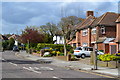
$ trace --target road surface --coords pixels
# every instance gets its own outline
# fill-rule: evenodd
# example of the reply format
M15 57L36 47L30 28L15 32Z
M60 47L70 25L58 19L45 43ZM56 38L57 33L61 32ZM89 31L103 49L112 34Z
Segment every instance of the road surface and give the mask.
M90 80L88 79L93 80L116 80L112 78L110 79L107 78L111 78L109 76L105 75L100 75L93 73L86 72L82 71L77 71L65 68L58 67L50 64L42 64L38 62L34 61L32 61L25 59L15 56L15 52L11 51L4 51L6 52L0 53L1 54L2 54L2 77L3 79L1 80L5 80L5 78L10 80L20 80L18 79L25 80L32 80L36 79L35 80L39 79L42 80L40 79L47 80L45 79L50 80Z

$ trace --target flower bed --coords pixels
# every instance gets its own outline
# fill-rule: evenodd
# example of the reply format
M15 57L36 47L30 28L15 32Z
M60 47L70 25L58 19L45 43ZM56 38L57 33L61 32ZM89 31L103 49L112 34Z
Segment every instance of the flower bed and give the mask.
M117 68L118 66L118 62L120 59L120 53L116 53L118 54L111 54L113 55L110 54L98 55L97 60L98 58L98 66L108 67L113 68Z

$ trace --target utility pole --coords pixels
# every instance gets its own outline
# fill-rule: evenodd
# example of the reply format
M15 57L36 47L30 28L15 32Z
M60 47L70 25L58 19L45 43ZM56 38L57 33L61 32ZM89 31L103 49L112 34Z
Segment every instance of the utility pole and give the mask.
M97 41L99 37L98 32L99 34L98 27L96 27L96 37L94 50L94 58L95 56L94 60L95 58L94 63L94 69L97 70L98 69L97 62L97 54L98 46Z

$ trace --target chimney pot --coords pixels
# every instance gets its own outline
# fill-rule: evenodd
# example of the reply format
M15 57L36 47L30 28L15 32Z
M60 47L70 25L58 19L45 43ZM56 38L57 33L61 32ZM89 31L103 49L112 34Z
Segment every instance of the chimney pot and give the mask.
M91 15L92 16L94 16L94 12L92 11L87 11L86 15L87 17Z

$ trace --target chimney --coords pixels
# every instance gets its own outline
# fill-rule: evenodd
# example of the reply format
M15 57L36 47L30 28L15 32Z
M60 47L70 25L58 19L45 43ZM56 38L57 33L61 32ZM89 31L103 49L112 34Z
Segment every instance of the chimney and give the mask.
M86 16L87 17L91 15L92 16L94 16L94 12L92 11L87 11Z

